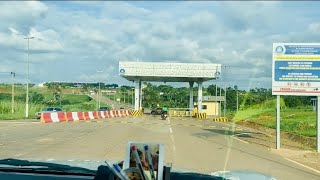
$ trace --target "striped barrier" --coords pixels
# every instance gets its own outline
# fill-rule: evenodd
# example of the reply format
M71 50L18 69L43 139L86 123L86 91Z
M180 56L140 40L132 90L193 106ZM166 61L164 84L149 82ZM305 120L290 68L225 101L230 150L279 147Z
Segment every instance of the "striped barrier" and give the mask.
M225 117L221 117L219 118L214 118L213 121L220 122L229 122L229 120Z
M123 117L132 115L132 112L129 110L112 110L110 111L98 111L78 112L54 112L42 113L41 115L40 122L45 123L57 122L78 121L87 120L102 119L114 117ZM137 113L140 115L143 113L139 110Z
M95 118L92 111L89 111L88 114L90 120L96 119Z
M105 113L105 111L99 111L98 110L100 119L102 119L106 118Z
M129 110L125 110L126 116L129 116L130 115Z
M117 110L118 117L122 117L122 115L121 110Z
M99 114L97 111L93 111L92 114L94 119L100 119L98 114Z
M140 110L132 110L131 113L133 116L141 116L142 115L142 111Z
M89 114L89 112L83 112L83 116L84 120L89 120L90 119Z
M73 112L66 112L65 115L67 121L74 121Z
M196 118L201 119L207 119L207 114L205 113L195 113Z
M110 117L115 117L114 112L113 111L109 111L110 113Z
M65 116L65 113L63 112L54 112L50 113L43 113L41 114L41 118L40 122L44 123L57 122L66 122L67 120Z
M106 118L110 118L111 117L110 112L111 111L105 111L105 114Z

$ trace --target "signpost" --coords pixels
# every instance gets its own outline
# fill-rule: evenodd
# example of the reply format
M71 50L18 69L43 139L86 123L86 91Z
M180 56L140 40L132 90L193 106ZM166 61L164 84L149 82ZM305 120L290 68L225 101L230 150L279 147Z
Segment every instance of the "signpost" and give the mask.
M277 149L280 149L280 95L308 96L317 96L317 152L320 152L320 136L319 132L320 126L319 104L320 90L320 43L273 43L273 53L272 76L272 94L277 96L277 138Z

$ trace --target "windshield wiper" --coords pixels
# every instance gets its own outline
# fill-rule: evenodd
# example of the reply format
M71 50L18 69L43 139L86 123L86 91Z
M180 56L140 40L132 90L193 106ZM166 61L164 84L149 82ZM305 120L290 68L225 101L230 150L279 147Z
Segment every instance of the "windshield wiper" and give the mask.
M2 170L6 169L7 171L8 169L15 170L20 169L32 171L37 172L43 171L50 172L61 172L71 174L76 174L95 175L96 171L84 168L79 167L75 167L67 165L43 162L34 162L26 160L12 159L3 159L1 160L0 160L0 169ZM4 167L1 167L1 165L8 165ZM14 166L9 168L8 166Z

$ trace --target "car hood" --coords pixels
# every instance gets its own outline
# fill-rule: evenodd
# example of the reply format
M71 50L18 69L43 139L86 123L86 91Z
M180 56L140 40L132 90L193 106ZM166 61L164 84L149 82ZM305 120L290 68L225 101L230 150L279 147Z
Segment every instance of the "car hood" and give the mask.
M248 170L234 170L230 171L214 171L211 173L205 174L207 175L222 177L229 180L276 180L276 178L270 176L256 171ZM97 161L91 160L66 160L68 161L50 160L49 158L48 162L66 165L80 167L89 169L93 170L97 170L97 168L101 165L106 165L104 161L105 160L95 160ZM194 173L203 174L205 173L201 173L194 171L192 171L176 168L173 167L171 171L173 172L184 173ZM108 162L113 163L119 163L119 161L116 161L108 160Z

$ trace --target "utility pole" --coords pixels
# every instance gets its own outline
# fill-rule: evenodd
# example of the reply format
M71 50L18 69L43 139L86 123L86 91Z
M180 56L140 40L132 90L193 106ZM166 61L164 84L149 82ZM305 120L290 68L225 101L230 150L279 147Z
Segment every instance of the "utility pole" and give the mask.
M224 83L225 85L225 89L224 94L225 92L224 98L225 96L224 103L224 117L226 117L226 98L227 100L226 96L227 90L226 86L226 82ZM228 73L225 73L226 71L226 66L224 66L225 71L224 74L224 75ZM225 80L225 79L224 78L224 80Z
M26 92L27 90L26 95L26 118L28 117L29 109L29 41L30 39L34 39L34 37L30 36L31 37L26 37L23 39L27 39L28 45L27 61L27 87Z
M13 72L11 72L12 84L12 113L14 113L14 81L15 73Z
M237 112L239 107L238 101L239 97L238 98L239 93L238 92L238 88L237 91Z

